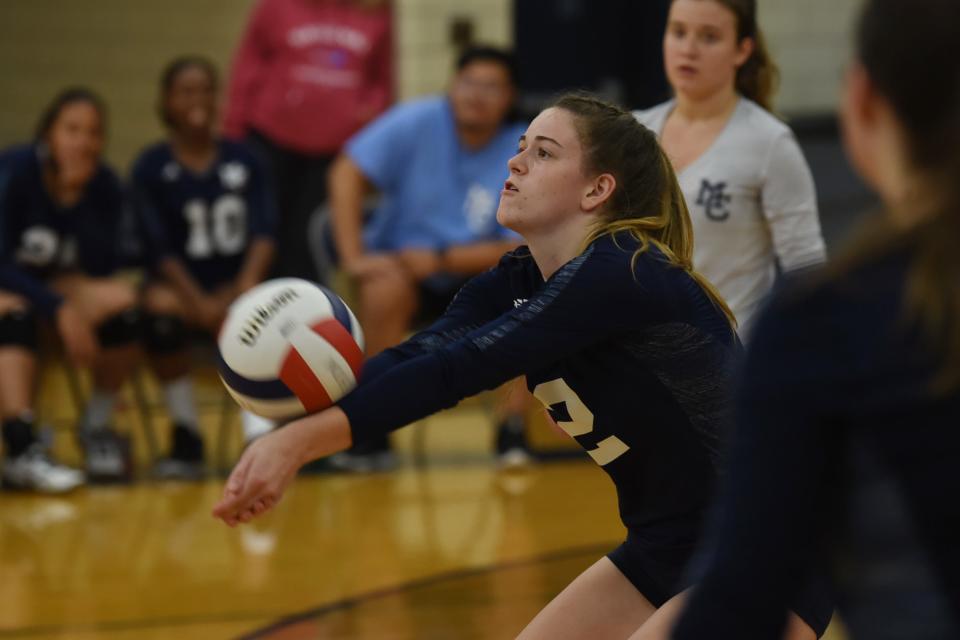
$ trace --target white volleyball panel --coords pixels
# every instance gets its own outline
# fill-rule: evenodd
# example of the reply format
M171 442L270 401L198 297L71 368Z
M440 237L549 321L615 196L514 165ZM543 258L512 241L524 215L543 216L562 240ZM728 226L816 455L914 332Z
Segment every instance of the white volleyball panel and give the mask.
M310 327L299 326L288 335L291 346L307 364L310 369L320 382L330 398L334 402L342 397L355 386L356 380L347 360L325 338L313 331Z
M251 289L234 302L219 336L220 352L225 362L235 373L252 380L275 379L287 353L288 335L299 327L312 325L333 315L331 304L322 290L314 284L304 280L293 278L284 278L269 281Z

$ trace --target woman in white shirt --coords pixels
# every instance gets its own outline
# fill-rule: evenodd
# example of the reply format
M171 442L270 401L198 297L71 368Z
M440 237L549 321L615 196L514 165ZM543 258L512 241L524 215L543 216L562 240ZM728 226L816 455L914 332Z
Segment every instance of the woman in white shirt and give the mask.
M778 270L791 271L825 261L826 253L818 216L815 189L810 170L790 129L769 112L777 73L756 21L756 0L673 0L664 41L665 69L676 98L646 111L634 112L638 120L656 133L674 165L691 214L695 237L694 265L718 288L738 319L741 337L746 335L752 317L773 285Z

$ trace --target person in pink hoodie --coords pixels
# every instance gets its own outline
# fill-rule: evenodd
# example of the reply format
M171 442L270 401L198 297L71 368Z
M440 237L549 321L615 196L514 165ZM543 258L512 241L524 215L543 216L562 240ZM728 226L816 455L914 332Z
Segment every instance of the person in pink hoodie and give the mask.
M252 13L233 60L223 127L224 137L245 140L259 153L271 172L277 196L279 250L273 275L317 278L306 241L308 219L326 199L326 173L329 165L347 139L391 104L393 93L392 16L387 0L259 0Z

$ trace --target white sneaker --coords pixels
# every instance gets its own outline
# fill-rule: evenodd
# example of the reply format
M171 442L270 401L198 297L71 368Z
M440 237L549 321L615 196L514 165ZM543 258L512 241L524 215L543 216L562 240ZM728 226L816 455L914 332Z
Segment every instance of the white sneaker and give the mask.
M85 455L85 463L86 473L92 482L122 482L129 481L131 475L129 441L108 430L102 430L87 433L81 436L81 440Z
M28 490L51 494L69 492L85 483L84 474L80 471L63 465L53 460L48 454L41 443L36 443L18 457L5 458L2 471L3 482L6 487L23 490Z

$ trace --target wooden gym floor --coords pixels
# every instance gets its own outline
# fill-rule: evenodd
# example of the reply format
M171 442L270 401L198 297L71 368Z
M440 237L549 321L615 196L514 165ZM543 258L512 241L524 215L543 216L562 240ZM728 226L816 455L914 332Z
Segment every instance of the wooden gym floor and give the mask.
M396 472L363 476L323 474L301 476L276 511L254 525L232 530L213 520L208 511L222 490L219 477L200 483L160 483L141 481L129 486L88 487L64 497L48 497L0 492L0 638L111 640L255 638L275 640L332 639L511 639L551 597L588 565L617 544L622 536L612 486L599 468L585 460L545 464L514 472L497 471L490 456L489 401L473 401L395 435L402 467ZM64 460L79 462L72 435L73 415L58 370L45 373L41 404L44 419L54 427L54 449ZM221 409L219 383L209 374L197 381L207 441L214 447ZM117 426L132 433L141 469L148 465L143 426L131 396L127 396ZM235 415L230 415L229 459L234 460L240 447ZM166 422L157 416L155 428L162 447L166 439ZM540 446L559 446L545 431L536 432ZM421 448L428 452L426 466L413 464Z

